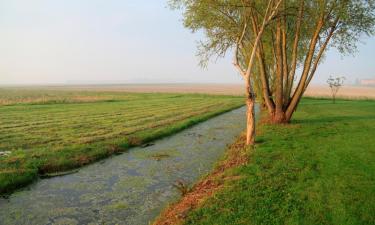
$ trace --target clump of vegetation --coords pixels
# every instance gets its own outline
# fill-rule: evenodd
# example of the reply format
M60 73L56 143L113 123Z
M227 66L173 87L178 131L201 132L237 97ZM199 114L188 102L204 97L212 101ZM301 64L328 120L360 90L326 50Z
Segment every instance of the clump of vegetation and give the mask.
M178 180L174 185L173 183L173 187L174 187L178 190L182 197L183 196L184 196L189 193L191 189L187 183L183 180Z
M161 161L163 159L168 158L171 156L168 154L158 153L160 154L155 154L151 155L151 159L152 158L157 161Z
M79 170L77 169L75 170L61 172L51 173L42 174L40 177L43 178L50 178L62 176L73 174L79 172Z
M333 103L337 102L336 101L336 96L339 90L343 85L344 83L345 77L338 77L332 78L334 77L330 76L327 81L328 84L330 88L332 96Z

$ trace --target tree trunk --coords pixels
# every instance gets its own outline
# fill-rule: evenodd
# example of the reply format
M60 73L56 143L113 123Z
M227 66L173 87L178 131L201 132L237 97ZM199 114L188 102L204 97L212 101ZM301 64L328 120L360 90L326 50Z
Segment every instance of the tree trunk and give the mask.
M246 88L246 101L247 111L246 115L247 121L246 141L246 145L253 145L255 142L255 95L253 92L250 77L247 77L245 86Z
M275 114L273 120L274 123L280 123L284 122L285 116L283 108L283 102L284 98L283 97L283 77L284 73L283 66L282 43L282 38L281 23L280 18L277 22L276 35L276 44L275 48L276 54L276 80L275 95L275 99L276 107Z
M283 0L280 0L277 2L275 7L273 7L273 0L269 0L265 15L264 14L263 22L257 33L256 37L254 41L253 48L250 56L248 65L246 70L242 70L240 66L236 60L234 64L237 67L244 78L246 83L246 91L247 117L247 126L246 145L250 145L255 143L255 109L254 111L255 103L255 96L253 92L251 81L251 73L253 70L253 66L258 47L265 28L268 23L272 20L280 5ZM237 50L243 36L238 40L240 40L237 44ZM245 23L244 31L246 31L246 25ZM235 60L237 58L235 55Z
M255 100L253 96L252 95L248 97L247 97L246 101L247 109L247 125L246 140L246 144L249 145L253 145L255 142Z
M262 42L260 42L256 52L257 57L260 76L262 87L262 91L264 103L270 115L273 115L275 110L275 105L271 97L270 96L270 91L268 78L266 66L265 56L264 54ZM257 18L254 14L253 12L251 13L253 32L255 33L259 33L258 28L258 23Z
M316 51L316 46L318 42L320 32L324 24L324 21L322 17L318 22L316 26L316 29L312 37L309 45L309 49L305 59L303 69L300 80L288 105L287 109L285 113L286 117L286 119L288 122L291 118L301 98L304 93L305 89L305 85L308 78L314 56L314 52Z
M276 111L276 112L273 117L272 120L273 123L281 124L283 123L287 123L290 121L288 120L287 119L284 111Z

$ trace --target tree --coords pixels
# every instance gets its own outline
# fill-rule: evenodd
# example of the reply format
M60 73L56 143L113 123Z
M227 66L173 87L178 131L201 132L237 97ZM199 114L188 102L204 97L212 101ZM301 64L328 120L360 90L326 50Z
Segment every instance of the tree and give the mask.
M275 75L278 77L283 77L283 79L278 81L276 85L282 90L276 91L276 105L275 122L289 122L301 98L314 76L318 66L324 56L325 51L332 46L338 48L342 53L355 51L357 40L363 35L372 35L374 32L374 0L328 0L312 1L300 0L299 5L298 16L290 16L296 27L295 31L287 27L289 14L291 14L290 10L285 10L283 18L284 22L279 22L283 40L285 33L293 35L291 39L294 40L292 52L289 57L286 49L288 40L276 42L276 46L282 46L282 54L275 57L278 65L283 68ZM298 81L295 87L293 84L296 71L296 63L301 62L300 68L301 70ZM286 9L293 6L292 1L286 1ZM281 72L283 75L276 75ZM291 62L291 64L285 63L286 62Z
M266 4L257 5L253 4L249 7L242 1L234 1L198 0L176 0L171 2L172 7L184 6L186 10L184 24L194 32L200 29L204 30L209 40L207 43L201 43L200 50L200 54L202 57L202 64L204 64L210 56L215 54L219 55L224 55L226 51L235 45L235 55L233 63L241 75L245 83L245 90L247 110L247 121L246 144L254 144L255 140L255 115L254 111L255 101L255 96L253 84L255 79L252 75L257 50L263 34L267 25L274 19L281 4L282 0L268 0ZM249 20L250 14L256 9L262 16L261 23L256 31L251 31ZM252 48L250 49L243 47L251 40L252 42Z
M338 94L339 89L343 86L345 78L346 77L338 77L334 78L331 76L330 76L327 81L328 84L330 88L332 96L333 103L335 103L337 92Z
M248 138L248 143L253 143L252 126L249 120L253 120L251 113L255 92L267 110L271 121L275 123L285 123L290 121L306 89L313 78L318 67L324 57L325 51L330 47L335 47L343 53L351 53L355 51L357 41L364 35L372 35L374 31L375 18L374 13L374 0L227 0L172 0L170 5L180 7L184 10L184 25L193 31L204 30L207 39L199 45L199 51L203 64L212 56L223 56L230 50L234 51L234 64L244 79L246 86L246 95L248 110Z
M283 0L281 8L263 36L257 54L258 71L253 71L257 74L262 100L269 113L270 120L275 123L285 123L290 121L306 89L312 80L319 65L324 57L326 50L330 47L335 47L343 53L350 53L356 50L356 43L362 35L372 35L374 31L374 0L301 0L297 1ZM251 19L254 31L258 29L259 14L253 12ZM251 49L253 45L249 43L247 48Z
M242 76L245 82L246 105L247 107L247 122L246 143L247 145L255 143L255 98L254 89L251 81L254 62L256 53L262 36L266 27L276 14L282 0L275 1L269 0L268 4L263 17L263 21L259 29L253 31L253 36L255 37L250 55L248 59L248 64L244 65L240 64L239 59L239 54L238 52L242 44L243 40L245 36L248 25L246 19L243 24L243 30L240 37L236 40L235 54L233 63L234 65ZM243 13L245 18L247 17L247 13L245 10ZM242 60L245 59L245 63L247 58L242 56Z

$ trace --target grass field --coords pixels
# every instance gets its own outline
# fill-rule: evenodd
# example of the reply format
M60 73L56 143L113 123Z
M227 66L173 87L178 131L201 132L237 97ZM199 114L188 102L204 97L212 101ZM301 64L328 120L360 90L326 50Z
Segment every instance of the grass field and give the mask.
M6 88L0 88L0 105L35 104L45 104L68 103L83 103L112 101L127 100L133 100L135 95L127 95L126 93L118 91L112 91L109 89L101 91L101 90L92 88L91 90L87 90L83 91L78 88L69 88L63 86L59 88L47 87L28 87Z
M40 174L52 173L69 170L125 150L131 146L140 145L151 140L171 134L186 127L218 114L238 107L243 105L243 99L239 97L202 95L194 94L134 94L117 92L101 92L59 91L28 89L2 89L0 100L0 152L11 152L8 156L0 156L0 193L8 192L29 183L38 178Z
M304 99L299 107L292 124L279 126L271 125L263 125L257 140L258 144L254 149L247 149L249 161L246 165L226 172L226 176L240 179L228 179L221 190L187 216L186 224L224 225L229 224L365 224L375 224L375 101L345 101L341 100L333 105L330 100Z

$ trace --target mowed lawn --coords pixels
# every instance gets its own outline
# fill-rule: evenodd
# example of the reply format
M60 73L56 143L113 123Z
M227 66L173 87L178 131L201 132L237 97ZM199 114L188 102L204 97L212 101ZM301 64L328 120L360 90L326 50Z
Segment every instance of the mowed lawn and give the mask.
M203 204L201 208L195 210L187 217L186 224L213 224L217 225L238 224L354 224L375 224L375 101L347 101L341 100L333 105L330 100L304 99L299 107L291 124L278 126L272 125L262 126L261 131L257 139L258 143L255 149L249 149L249 163L245 166L227 172L228 176L240 179L229 179L222 190Z
M29 90L22 91L8 90L2 90L2 98L0 108L0 152L10 151L9 156L0 156L0 193L8 192L34 180L41 174L52 173L72 169L125 150L129 147L143 144L154 139L165 136L213 116L243 105L243 99L239 97L189 94L137 94L115 93L81 92L65 92ZM26 100L23 96L29 96Z

